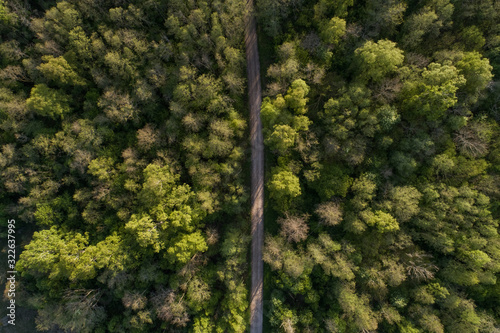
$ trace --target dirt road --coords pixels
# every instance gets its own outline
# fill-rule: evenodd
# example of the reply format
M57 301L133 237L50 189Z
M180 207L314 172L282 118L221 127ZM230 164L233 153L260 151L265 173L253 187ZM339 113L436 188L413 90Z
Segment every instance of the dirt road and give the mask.
M245 38L248 84L248 88L250 115L251 167L251 224L252 246L251 271L250 330L251 333L261 333L263 321L263 263L262 258L263 236L264 230L263 226L264 208L264 152L262 128L260 117L261 99L262 101L261 90L259 57L257 43L256 21L253 14L254 6L254 0L247 0L247 13L245 19Z

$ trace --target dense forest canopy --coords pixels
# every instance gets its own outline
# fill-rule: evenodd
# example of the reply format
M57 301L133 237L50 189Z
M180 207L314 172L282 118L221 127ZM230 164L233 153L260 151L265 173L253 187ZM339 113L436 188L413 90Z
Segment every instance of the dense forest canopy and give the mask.
M17 304L37 310L36 325L38 331L97 332L246 332L249 321L249 137L244 32L245 0L90 0L42 1L0 0L0 234L3 246L7 243L7 219L15 219L19 255ZM264 95L261 112L266 153L266 216L264 298L264 332L386 332L391 333L500 332L500 82L500 2L493 0L255 0Z

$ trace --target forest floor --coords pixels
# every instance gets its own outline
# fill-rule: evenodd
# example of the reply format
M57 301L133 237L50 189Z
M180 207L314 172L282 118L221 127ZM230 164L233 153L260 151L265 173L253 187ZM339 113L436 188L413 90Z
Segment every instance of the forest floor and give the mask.
M251 281L250 326L250 333L258 333L262 332L263 319L263 267L262 254L264 227L263 220L264 214L264 150L262 128L262 124L260 118L260 112L262 97L260 78L260 68L257 41L256 22L253 10L254 6L253 0L248 0L245 27L245 38L248 84L248 91L250 114L251 165L251 225L252 247L251 270L252 274Z

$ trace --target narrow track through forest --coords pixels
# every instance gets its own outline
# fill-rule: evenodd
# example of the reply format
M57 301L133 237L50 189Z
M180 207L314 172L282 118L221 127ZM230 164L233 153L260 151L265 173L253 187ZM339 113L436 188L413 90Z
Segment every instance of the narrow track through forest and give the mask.
M257 42L256 21L253 12L254 5L253 0L247 0L247 11L245 21L245 38L248 84L248 91L250 114L251 165L251 225L252 247L251 272L250 330L251 333L262 333L263 315L263 260L262 262L264 203L264 149L263 142L262 125L260 117L260 111L262 98L261 94L260 69Z

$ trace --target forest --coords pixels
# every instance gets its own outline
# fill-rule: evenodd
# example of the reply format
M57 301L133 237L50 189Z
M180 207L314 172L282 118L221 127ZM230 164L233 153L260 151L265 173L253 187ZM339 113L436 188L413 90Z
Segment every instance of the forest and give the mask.
M244 26L246 0L0 0L0 272L0 280L6 285L9 220L15 219L17 332L184 332L197 333L248 332L250 316L250 148ZM264 332L500 333L500 2L496 0L255 0L263 98L261 112L265 149ZM5 291L0 304L4 310L9 302Z

